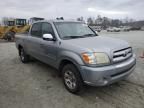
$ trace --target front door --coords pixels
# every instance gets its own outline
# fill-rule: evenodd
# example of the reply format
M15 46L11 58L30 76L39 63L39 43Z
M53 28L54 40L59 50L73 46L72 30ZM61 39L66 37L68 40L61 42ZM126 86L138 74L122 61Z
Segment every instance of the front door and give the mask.
M43 58L42 56L42 60L50 65L54 66L56 63L57 58L57 54L58 46L59 46L57 41L53 41L43 40L41 43L42 52ZM55 34L51 24L47 22L43 22L42 25L42 35L45 34L50 34L54 37L52 38L55 38Z

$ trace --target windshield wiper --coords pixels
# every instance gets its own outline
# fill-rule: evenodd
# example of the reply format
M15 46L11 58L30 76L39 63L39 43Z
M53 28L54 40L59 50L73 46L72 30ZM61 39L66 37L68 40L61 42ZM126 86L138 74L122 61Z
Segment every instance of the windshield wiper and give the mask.
M92 37L96 35L94 34L85 34L81 36L88 37Z
M82 36L65 36L62 38L67 39L73 39L78 38L82 38Z
M90 37L94 37L96 35L94 34L85 34L81 36L64 36L63 39L72 39L81 38Z

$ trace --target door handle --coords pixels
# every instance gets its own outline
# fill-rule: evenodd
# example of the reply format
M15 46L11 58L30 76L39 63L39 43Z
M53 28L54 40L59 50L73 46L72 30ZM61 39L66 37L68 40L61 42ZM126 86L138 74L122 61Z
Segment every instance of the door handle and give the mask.
M44 46L44 44L39 44L42 46Z
M40 47L43 48L44 48L44 44L40 44Z

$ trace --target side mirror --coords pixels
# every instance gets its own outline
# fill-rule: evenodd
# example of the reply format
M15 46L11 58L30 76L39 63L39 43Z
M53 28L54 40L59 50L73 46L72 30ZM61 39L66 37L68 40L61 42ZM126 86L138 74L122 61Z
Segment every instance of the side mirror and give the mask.
M98 31L95 31L96 34L98 34Z
M55 41L55 40L51 34L43 34L43 40L54 41Z

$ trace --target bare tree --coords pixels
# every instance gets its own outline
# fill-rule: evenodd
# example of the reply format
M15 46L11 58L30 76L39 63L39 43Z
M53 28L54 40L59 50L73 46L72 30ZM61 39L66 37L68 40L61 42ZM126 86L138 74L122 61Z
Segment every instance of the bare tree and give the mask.
M107 17L103 17L102 20L102 24L100 25L104 28L102 29L105 29L110 26L111 22L111 21L112 20Z
M97 25L101 25L103 21L102 17L100 16L102 15L98 15L96 19L95 20L95 24Z
M87 22L89 25L93 25L94 23L93 18L89 17L88 19L87 17Z

